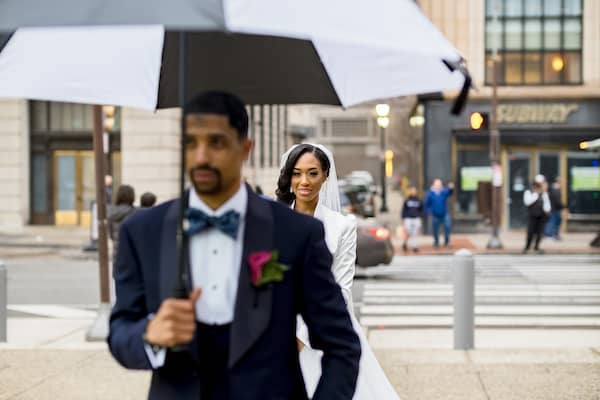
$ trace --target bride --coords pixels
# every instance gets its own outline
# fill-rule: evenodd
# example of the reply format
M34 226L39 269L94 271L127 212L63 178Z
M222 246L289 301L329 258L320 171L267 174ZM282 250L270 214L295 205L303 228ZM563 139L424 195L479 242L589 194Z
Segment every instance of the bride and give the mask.
M353 216L345 216L340 213L341 206L337 178L333 156L329 150L322 145L300 144L292 147L282 156L281 169L276 192L277 198L299 212L311 215L318 219L324 224L326 244L333 256L332 271L336 281L340 286L350 314L354 328L360 337L362 350L359 375L354 400L395 400L399 399L376 359L360 326L354 315L351 290L354 276L356 252L356 222ZM297 337L300 354L300 362L309 398L313 395L321 374L321 351L311 348L306 326L300 317L298 317Z

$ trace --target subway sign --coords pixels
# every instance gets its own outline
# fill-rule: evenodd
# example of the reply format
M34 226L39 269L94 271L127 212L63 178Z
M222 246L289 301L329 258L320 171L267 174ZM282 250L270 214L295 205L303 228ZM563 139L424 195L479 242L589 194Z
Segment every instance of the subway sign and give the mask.
M547 124L556 124L565 123L571 114L577 111L580 106L576 103L542 103L540 104L502 104L498 105L497 112L498 123L503 124L538 124L542 123Z

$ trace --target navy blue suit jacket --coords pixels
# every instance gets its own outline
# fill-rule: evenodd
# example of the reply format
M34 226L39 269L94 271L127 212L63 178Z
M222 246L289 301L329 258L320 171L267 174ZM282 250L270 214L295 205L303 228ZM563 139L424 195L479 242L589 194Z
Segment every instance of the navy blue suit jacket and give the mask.
M307 399L299 364L296 337L296 315L301 314L308 327L311 345L324 352L322 360L322 377L313 399L331 400L352 398L358 373L360 342L353 329L343 297L330 269L332 258L325 244L323 226L318 220L294 212L281 204L260 198L248 188L248 206L245 226L242 263L231 333L228 368L228 388L231 399ZM117 299L111 315L108 342L113 355L125 368L150 369L142 338L151 313L155 313L164 299L170 297L176 280L176 235L178 199L141 212L128 220L121 226L119 247L114 273ZM200 384L195 366L197 361L197 337L181 352L168 351L164 367L154 370L149 395L149 399L199 399ZM282 281L257 289L251 283L247 258L252 252L278 250L280 262L289 266Z

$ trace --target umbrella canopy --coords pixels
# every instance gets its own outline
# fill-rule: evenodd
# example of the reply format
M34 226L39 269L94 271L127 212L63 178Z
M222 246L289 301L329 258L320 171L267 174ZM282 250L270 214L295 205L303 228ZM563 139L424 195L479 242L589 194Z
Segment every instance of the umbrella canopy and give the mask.
M465 82L462 75L449 69L447 65L460 62L461 56L410 0L349 1L305 2L258 0L198 1L175 1L162 18L160 11L164 3L151 1L136 9L137 1L57 1L52 8L65 11L55 14L46 11L20 13L21 7L32 7L33 0L9 1L0 4L0 31L26 25L89 24L134 24L160 22L160 26L124 26L40 28L20 28L0 55L0 96L110 104L150 109L178 106L181 102L179 94L179 35L173 29L189 29L186 48L189 74L186 91L191 94L210 89L228 90L237 94L249 103L316 103L348 106L374 99L437 91L460 87ZM155 55L162 50L162 60Z

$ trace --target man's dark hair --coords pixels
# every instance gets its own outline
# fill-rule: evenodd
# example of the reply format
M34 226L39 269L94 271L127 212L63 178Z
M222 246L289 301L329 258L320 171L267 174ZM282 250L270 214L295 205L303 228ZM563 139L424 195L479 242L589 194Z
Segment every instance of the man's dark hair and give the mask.
M143 207L150 207L154 206L157 200L156 196L152 193L150 192L146 192L144 193L143 193L140 199L140 206Z
M115 200L115 205L126 204L132 206L134 202L135 198L135 193L133 188L129 185L120 185L118 189L117 194Z
M238 131L238 139L241 140L248 138L248 115L243 101L235 95L226 92L218 91L207 91L195 97L186 104L184 108L186 114L214 114L227 116L230 125Z

